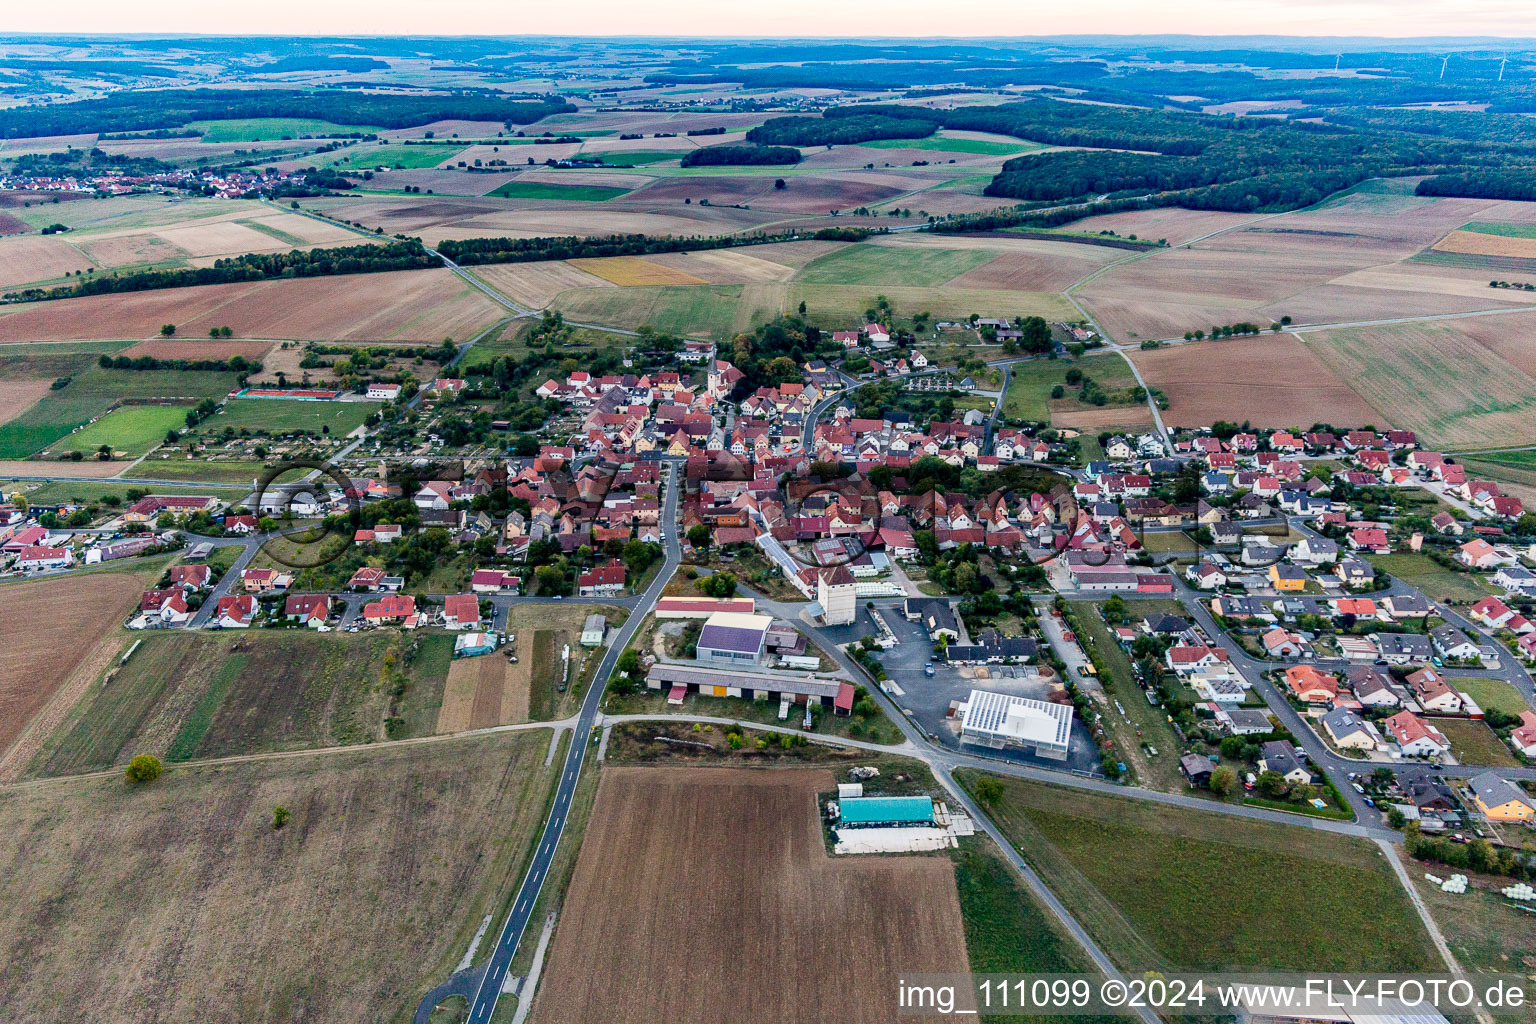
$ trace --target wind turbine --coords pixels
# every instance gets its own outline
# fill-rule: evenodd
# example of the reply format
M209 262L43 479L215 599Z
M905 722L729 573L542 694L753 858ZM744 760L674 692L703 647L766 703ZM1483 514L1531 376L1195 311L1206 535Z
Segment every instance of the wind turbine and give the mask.
M1338 71L1340 68L1340 63L1342 54L1337 54L1336 56L1335 71Z
M1505 67L1507 64L1507 55L1501 59L1501 64L1497 82L1501 83L1504 76Z
M1443 80L1450 56L1451 55L1445 55L1442 60L1442 66L1439 77L1439 80Z

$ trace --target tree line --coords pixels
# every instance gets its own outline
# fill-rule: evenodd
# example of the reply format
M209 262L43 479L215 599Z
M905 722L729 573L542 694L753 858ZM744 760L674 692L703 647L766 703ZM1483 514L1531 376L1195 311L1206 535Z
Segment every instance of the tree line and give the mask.
M455 263L469 265L654 254L738 247L803 238L801 233L792 231L749 236L727 236L655 237L642 234L611 235L605 238L569 236L522 238L499 237L443 240L436 250ZM861 228L823 228L810 236L817 240L840 241L861 241L873 232Z
M233 372L243 374L260 372L263 366L259 361L249 360L237 354L227 359L159 359L151 356L129 357L120 355L115 357L102 353L97 364L104 369L142 371L163 370Z
M418 240L411 240L271 254L246 254L217 260L212 267L146 271L79 278L74 284L45 289L34 288L4 294L5 301L35 301L200 285L285 278L323 276L428 268L437 264Z
M463 91L440 95L401 95L332 90L167 89L144 91L122 91L95 98L45 106L28 106L0 109L0 137L13 138L152 130L180 127L195 121L258 118L308 118L340 124L363 124L398 129L444 120L496 121L526 125L553 114L573 112L576 108L558 97L546 96L512 99L480 91Z

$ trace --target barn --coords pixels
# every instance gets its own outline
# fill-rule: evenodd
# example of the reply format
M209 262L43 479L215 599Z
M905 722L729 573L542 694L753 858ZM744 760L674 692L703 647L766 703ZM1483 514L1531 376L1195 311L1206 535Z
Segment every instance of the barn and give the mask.
M934 814L932 798L924 796L894 797L875 796L867 797L861 796L841 799L839 805L841 825L847 827L878 827L932 825Z
M707 619L698 637L696 659L701 663L719 666L754 666L760 663L765 647L767 634L772 622L771 616L726 612L716 612Z

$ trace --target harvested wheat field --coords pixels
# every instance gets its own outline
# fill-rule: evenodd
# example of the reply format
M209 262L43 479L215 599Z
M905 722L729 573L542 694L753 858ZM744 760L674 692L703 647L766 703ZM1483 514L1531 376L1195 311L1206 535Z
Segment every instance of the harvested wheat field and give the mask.
M1414 323L1376 327L1307 332L1307 346L1394 425L1415 430L1426 445L1442 446L1447 449L1536 443L1536 379L1453 325L1434 323Z
M1254 214L1188 210L1172 207L1157 208L1099 215L1072 222L1070 230L1093 233L1109 229L1124 238L1133 234L1144 240L1166 239L1170 245L1178 245L1215 232L1228 230L1255 219Z
M699 285L707 283L703 279L676 269L638 257L621 256L605 258L575 259L568 261L571 266L622 287L656 285Z
M48 379L0 380L0 423L5 423L26 411L50 391L52 382Z
M539 1021L702 1024L719 1020L727 1004L731 1021L776 1024L799 1021L888 1021L895 1016L890 985L899 972L965 972L968 968L965 938L951 861L937 856L833 859L824 850L815 795L835 787L834 775L825 771L694 768L605 768L533 1011Z
M0 585L0 755L6 755L19 736L61 688L73 689L72 674L86 663L96 664L98 646L116 652L120 641L112 635L120 620L135 606L147 582L139 574L116 571ZM104 663L84 681L88 685ZM3 756L0 765L12 760Z
M1442 325L1477 342L1528 375L1536 378L1536 310L1526 312L1466 318L1446 323Z
M0 288L9 288L27 283L51 280L63 276L66 271L84 270L95 265L60 236L19 235L0 239Z
M1432 247L1435 251L1530 259L1536 257L1536 237L1522 237L1510 235L1488 234L1458 229L1450 233Z
M488 655L455 659L449 669L436 728L438 734L528 722L532 657L524 657L514 664L498 652Z
M505 311L445 269L436 269L214 285L98 296L14 305L0 316L0 336L9 341L61 340L157 336L161 324L169 322L188 335L206 334L210 327L228 325L241 337L282 339L440 341L444 336L464 339L499 319Z
M750 253L754 258L781 264L796 270L819 258L846 246L851 243L826 241L802 240L804 241L782 242L751 246Z
M542 821L552 776L542 765L550 736L541 730L396 747L167 770L154 784L129 787L119 773L0 791L0 876L5 879L6 927L0 935L0 1019L38 1024L137 1024L173 1020L228 1024L256 1021L303 1021L307 1024L407 1020L424 993L451 973L484 915L495 913L520 876L525 852ZM273 829L274 807L292 814L285 829Z
M161 360L227 360L237 355L249 360L259 361L274 345L271 340L209 339L163 339L157 338L140 342L122 351L119 355L132 359L146 356Z
M670 268L710 284L743 284L764 282L787 281L794 271L785 265L757 255L756 246L734 249L707 250L698 252L661 254L647 257L648 262Z
M990 262L958 276L948 283L950 287L962 288L1038 291L1061 291L1115 259L1124 257L1126 252L1106 247L1082 245L1058 245L1050 252L1028 251L1003 252Z
M471 272L494 289L522 305L538 308L545 306L559 293L571 288L607 287L610 282L562 261L533 262L475 266Z
M1150 386L1165 391L1172 407L1161 415L1170 426L1206 426L1218 419L1275 427L1309 427L1317 421L1352 427L1372 422L1384 426L1387 418L1381 415L1307 345L1288 335L1263 335L1254 339L1182 344L1130 354Z

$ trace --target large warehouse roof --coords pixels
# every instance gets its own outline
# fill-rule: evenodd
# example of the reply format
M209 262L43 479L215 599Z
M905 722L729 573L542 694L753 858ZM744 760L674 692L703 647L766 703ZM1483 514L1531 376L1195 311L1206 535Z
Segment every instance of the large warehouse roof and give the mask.
M852 705L854 688L850 682L835 678L818 678L807 673L725 670L678 664L659 663L648 669L647 678L649 683L726 687L834 698L839 706Z
M962 724L963 731L1015 743L1040 747L1050 747L1065 751L1068 747L1073 711L1071 706L982 690L972 690L966 704Z

